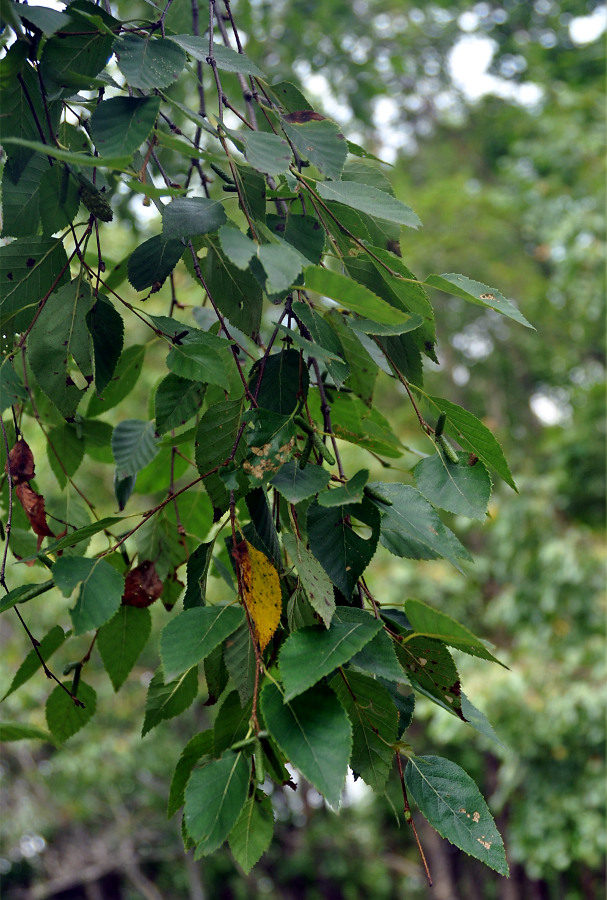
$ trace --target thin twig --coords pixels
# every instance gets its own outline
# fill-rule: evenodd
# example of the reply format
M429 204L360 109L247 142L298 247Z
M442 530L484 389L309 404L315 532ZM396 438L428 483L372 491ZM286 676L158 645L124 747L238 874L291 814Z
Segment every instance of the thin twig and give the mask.
M425 871L429 886L432 886L433 884L429 869L421 843L417 831L410 808L407 795L400 753L395 752L403 796L405 820L409 823L412 828L415 839Z

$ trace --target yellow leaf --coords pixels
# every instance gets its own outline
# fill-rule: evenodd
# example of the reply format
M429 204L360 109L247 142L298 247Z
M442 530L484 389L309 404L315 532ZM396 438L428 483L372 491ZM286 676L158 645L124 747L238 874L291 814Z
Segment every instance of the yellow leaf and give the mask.
M282 610L282 602L279 578L277 570L264 554L245 541L241 541L234 547L233 554L240 571L244 603L254 626L260 650L265 648L278 627Z

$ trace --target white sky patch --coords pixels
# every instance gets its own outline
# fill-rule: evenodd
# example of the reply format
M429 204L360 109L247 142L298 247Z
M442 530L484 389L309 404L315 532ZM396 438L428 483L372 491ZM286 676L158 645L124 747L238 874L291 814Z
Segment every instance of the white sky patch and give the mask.
M562 424L570 418L571 413L571 409L568 405L557 402L557 400L545 393L537 392L531 396L529 401L532 412L543 425L549 426Z
M574 18L569 25L569 32L571 39L576 45L581 46L591 43L598 39L607 29L607 6L603 5L596 8L591 15Z
M468 34L460 39L451 50L448 57L448 69L455 86L460 89L468 100L475 101L488 94L492 94L508 100L512 100L524 106L532 106L538 103L543 95L542 87L532 82L517 83L488 73L488 69L497 48L495 41L480 35Z

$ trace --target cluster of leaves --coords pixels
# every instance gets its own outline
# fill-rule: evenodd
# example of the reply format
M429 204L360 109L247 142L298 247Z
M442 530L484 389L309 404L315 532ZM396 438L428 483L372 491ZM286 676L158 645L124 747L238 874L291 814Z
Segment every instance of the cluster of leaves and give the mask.
M123 22L88 0L76 0L63 12L6 2L2 10L16 38L0 62L3 95L0 136L7 155L3 176L3 236L10 239L0 249L0 316L4 337L0 389L6 473L3 490L7 537L0 578L6 592L0 610L16 609L56 586L66 599L75 596L69 633L58 625L33 646L6 693L11 693L42 667L57 683L46 704L46 720L54 741L66 741L95 714L95 690L80 677L95 648L116 691L124 683L151 635L151 603L184 606L161 631L159 667L147 690L143 734L187 709L199 694L199 666L204 670L207 704L219 706L213 728L192 737L176 766L168 803L171 816L183 806L184 843L202 857L227 840L242 869L248 871L271 842L273 819L266 783L292 784L289 762L337 809L348 768L381 793L396 758L409 822L408 793L438 832L503 875L508 872L503 845L486 805L468 774L447 759L417 755L404 739L418 693L486 735L491 726L464 694L449 647L498 663L485 644L451 617L415 599L385 610L367 588L364 575L380 544L399 559L448 559L457 569L470 555L438 515L437 509L482 520L491 495L491 471L514 488L507 462L493 433L469 411L423 391L423 359L436 361L434 316L427 288L450 294L528 324L516 307L496 290L455 273L416 278L401 260L400 229L420 226L417 215L396 197L376 158L350 142L289 83L270 84L245 53L228 2L224 17L210 0L208 35L171 33L164 13L157 22ZM433 451L414 468L414 485L373 481L367 467L347 476L340 453L349 442L381 461L398 458L404 449L373 400L379 370L398 381ZM115 264L106 259L104 240L116 206L141 194L161 212L162 230ZM103 517L74 479L84 461L113 466L115 503L123 512L135 492L163 494L132 526L122 514ZM112 426L100 416L129 399L142 369L157 364L161 350L166 371L153 392L151 420L127 418ZM32 424L43 429L50 467L64 493L60 504L33 490L34 460L26 438ZM64 672L74 679L61 683L46 664L66 638L93 633L88 652ZM50 569L50 580L8 589L5 569L9 546L15 558ZM202 302L184 323L177 288L181 277L193 278ZM233 593L225 604L206 596L210 566L222 574ZM200 111L175 99L170 86L191 76ZM3 739L42 735L29 724L4 725ZM134 321L149 331L149 343L124 345ZM170 293L169 316L154 310L165 283ZM216 90L217 114L205 110L209 84Z

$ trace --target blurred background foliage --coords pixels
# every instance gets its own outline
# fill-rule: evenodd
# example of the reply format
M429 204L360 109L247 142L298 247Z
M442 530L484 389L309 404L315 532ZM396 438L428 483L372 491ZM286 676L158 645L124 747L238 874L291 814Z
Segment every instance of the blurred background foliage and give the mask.
M467 658L458 659L465 691L490 719L503 745L489 741L422 700L409 738L416 751L445 755L461 764L480 785L504 835L513 877L507 882L442 841L428 828L420 832L435 882L435 900L592 900L604 896L604 735L605 423L603 155L605 150L601 24L605 5L577 0L412 3L406 0L232 0L232 9L247 40L247 52L272 78L296 81L319 108L339 119L350 138L364 142L394 164L389 173L397 194L417 211L426 227L403 240L404 261L421 277L431 272L464 272L514 298L538 331L527 331L488 311L436 296L440 366L427 377L431 391L468 407L497 430L520 490L497 489L484 527L454 517L450 523L476 559L463 576L441 562L417 565L379 554L369 582L382 605L397 605L411 595L436 605L493 641L510 672ZM61 751L24 741L5 746L1 769L4 795L0 868L6 898L140 898L332 900L423 898L429 893L408 829L397 826L398 786L393 785L387 802L354 785L338 819L307 786L275 796L278 841L247 879L238 871L227 849L199 864L183 856L179 821L165 819L168 780L181 748L193 732L206 727L212 712L199 705L140 740L143 696L158 661L149 649L125 687L115 696L94 655L85 676L100 694L98 716ZM408 449L392 477L404 476L426 449L409 406L392 380L380 381L381 402ZM49 688L41 675L3 702L2 718L44 725L43 708ZM154 227L125 196L118 223L105 231L117 261ZM5 614L0 622L4 649L0 688L3 693L28 646L15 621ZM42 633L63 618L63 602L49 594L37 602L36 627ZM166 25L178 32L191 29L190 0L175 0ZM463 79L457 56L486 59L474 78ZM150 15L148 4L128 2L128 16ZM183 281L179 300L196 304L191 283ZM183 102L198 103L181 82L173 89ZM142 383L138 397L145 411L152 385ZM158 631L168 615L153 607ZM55 669L70 662L56 654ZM149 478L139 489L154 493Z

